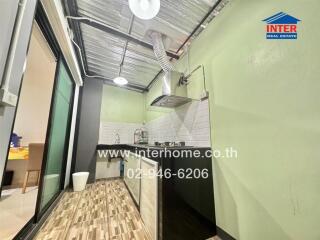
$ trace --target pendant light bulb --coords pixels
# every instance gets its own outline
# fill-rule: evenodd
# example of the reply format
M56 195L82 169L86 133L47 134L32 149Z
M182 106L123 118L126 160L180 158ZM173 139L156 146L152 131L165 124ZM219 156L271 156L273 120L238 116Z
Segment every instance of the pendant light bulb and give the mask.
M159 13L160 7L160 0L128 0L129 4L129 7L133 14L137 17L144 20L148 20L153 18Z
M122 86L128 84L128 81L124 78L119 76L119 77L114 78L113 81L115 84Z

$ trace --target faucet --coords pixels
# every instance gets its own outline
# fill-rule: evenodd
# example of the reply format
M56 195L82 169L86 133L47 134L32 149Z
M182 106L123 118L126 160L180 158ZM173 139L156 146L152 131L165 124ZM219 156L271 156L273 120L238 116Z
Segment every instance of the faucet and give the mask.
M115 138L115 144L120 144L120 137L119 133L116 133Z
M134 144L139 144L141 139L141 129L139 128L137 129L135 129L134 134Z

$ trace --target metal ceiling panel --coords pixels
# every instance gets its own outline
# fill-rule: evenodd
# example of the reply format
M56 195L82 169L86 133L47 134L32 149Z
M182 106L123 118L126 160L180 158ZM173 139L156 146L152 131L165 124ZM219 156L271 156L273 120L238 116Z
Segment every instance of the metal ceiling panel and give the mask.
M148 34L148 30L156 30L165 34L173 40L169 50L176 51L209 11L211 6L205 2L211 2L212 6L217 0L208 1L200 0L161 0L161 7L157 16L150 20L143 20L136 17L134 21L131 35L133 36L151 43ZM79 14L82 16L89 17L122 31L125 32L128 27L131 15L131 12L128 5L128 0L78 0Z
M91 27L84 24L80 24L84 45L88 67L89 72L94 72L98 67L109 73L110 76L116 76L118 72L119 66L119 62L121 61L121 57L123 53L123 49L125 41L117 38L110 34L101 31Z
M77 2L78 8L78 12L80 15L95 19L106 24L124 32L127 30L130 20L132 14L128 6L128 0L78 0Z
M153 51L141 47L133 43L129 42L127 47L127 51L126 51L121 74L123 76L129 80L141 84L146 87L154 76L161 69L154 55Z
M128 43L126 52L124 53L124 48L126 41L95 28L89 26L85 24L80 24L82 34L89 72L100 74L109 79L112 79L118 76L120 63L121 63L122 55L125 54L121 75L127 79L131 83L140 85L146 87L155 74L161 69L152 51L132 43Z
M198 0L161 0L161 8L159 14L154 18L146 22L145 20L138 19L134 22L132 34L136 36L139 36L150 42L148 35L148 30L155 30L165 34L172 40L171 44L168 50L176 52L177 50L189 35L197 26L203 18L210 10L210 6L209 6Z
M125 77L130 83L146 87L148 86L150 82L161 69L154 55L153 51L137 44L133 42L128 42L124 39L86 24L80 23L85 53L89 72L101 75L108 79L112 79L118 76L120 67L123 59L123 64L121 68L121 76ZM133 20L130 35L147 43L151 43L151 39L147 36L150 30L155 30L169 36L171 40L168 50L174 52L178 52L182 45L193 40L220 11L226 4L230 0L161 0L161 6L160 11L156 17L150 20L142 20L135 17ZM128 0L77 0L78 15L95 20L124 33L128 34L128 30L132 16L131 12L128 5ZM216 9L210 13L214 5ZM204 17L208 18L203 22Z

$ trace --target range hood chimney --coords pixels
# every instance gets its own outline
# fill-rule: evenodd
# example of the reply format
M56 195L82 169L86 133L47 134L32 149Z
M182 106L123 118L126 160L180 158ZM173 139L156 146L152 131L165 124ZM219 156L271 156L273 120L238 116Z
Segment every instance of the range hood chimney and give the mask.
M182 73L173 71L173 66L167 57L165 48L163 42L165 39L167 37L158 32L153 31L150 35L153 45L154 52L157 59L160 65L164 72L164 75L162 79L162 94L155 99L151 104L153 106L163 107L170 108L174 108L184 104L192 101L192 99L187 97L187 90L186 81L184 81L184 77Z
M170 108L174 108L180 106L184 104L192 101L192 99L187 97L187 86L183 84L184 80L183 82L184 77L182 73L174 71L172 71L165 74L164 75L162 79L162 94L154 100L151 104L153 106L163 107Z

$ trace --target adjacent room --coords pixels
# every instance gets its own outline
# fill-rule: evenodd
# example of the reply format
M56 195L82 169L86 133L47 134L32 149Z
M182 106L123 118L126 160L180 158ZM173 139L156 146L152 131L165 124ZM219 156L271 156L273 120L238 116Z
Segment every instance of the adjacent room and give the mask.
M37 23L34 23L26 65L21 88L20 97L13 129L11 137L8 158L3 181L0 204L0 219L1 223L0 230L0 239L12 239L30 219L34 216L36 206L42 161L49 117L56 65L56 60L49 47Z

